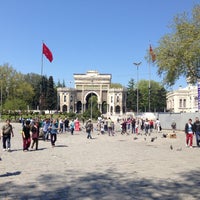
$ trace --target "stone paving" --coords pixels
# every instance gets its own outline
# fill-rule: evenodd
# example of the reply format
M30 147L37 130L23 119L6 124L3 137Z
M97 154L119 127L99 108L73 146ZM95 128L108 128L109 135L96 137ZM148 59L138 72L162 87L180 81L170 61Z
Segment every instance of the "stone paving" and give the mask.
M0 155L2 159L0 162L0 199L3 200L52 200L56 199L83 200L126 200L137 199L135 200L166 199L187 200L200 199L200 149L196 147L195 138L194 141L194 148L190 149L185 147L185 134L181 131L177 133L177 139L163 138L161 134L170 132L165 130L161 133L154 132L151 136L139 135L122 135L117 131L115 136L101 135L96 131L92 132L93 139L86 139L86 134L83 130L72 135L68 132L66 133L58 134L56 146L52 149L50 142L39 141L39 151L32 150L28 152L22 152L21 124L13 123L15 135L11 142L12 148L12 152L2 152L2 140L0 147ZM156 138L153 142L151 138Z

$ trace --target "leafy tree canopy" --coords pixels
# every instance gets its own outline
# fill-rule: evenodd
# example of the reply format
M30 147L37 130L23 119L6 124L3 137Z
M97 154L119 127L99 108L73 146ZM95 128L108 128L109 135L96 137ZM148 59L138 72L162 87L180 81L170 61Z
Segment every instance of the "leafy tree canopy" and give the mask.
M182 76L186 77L190 83L195 83L200 76L200 5L196 5L193 9L191 14L187 13L183 13L178 15L174 17L173 22L171 26L172 32L163 36L159 42L159 46L154 49L156 56L156 63L158 67L158 74L163 75L164 79L164 84L171 86L175 84L176 80L177 80Z

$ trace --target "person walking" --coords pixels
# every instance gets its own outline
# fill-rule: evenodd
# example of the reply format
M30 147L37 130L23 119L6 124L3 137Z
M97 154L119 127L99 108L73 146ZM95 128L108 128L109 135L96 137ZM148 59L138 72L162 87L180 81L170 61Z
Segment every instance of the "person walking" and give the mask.
M1 133L0 135L0 141L1 139ZM0 162L2 160L0 156Z
M108 133L109 137L110 135L114 136L113 127L114 129L114 124L110 117L108 119Z
M35 151L36 150L38 150L38 145L39 131L39 123L38 122L34 122L32 127L31 128L32 143L31 147L33 150L34 145L36 145Z
M91 119L89 119L86 124L85 129L86 127L86 132L88 135L87 134L87 139L92 139L91 133L93 130L93 125L91 121Z
M193 139L194 129L194 125L192 123L192 119L190 119L189 118L188 123L185 124L185 128L186 138L186 147L189 147L189 145L191 149L193 146L192 147L193 143Z
M173 133L175 133L176 127L176 123L173 119L171 126L171 127L173 131Z
M10 125L10 120L8 119L7 118L6 123L7 124L3 125L1 134L2 138L3 145L3 149L4 151L8 150L6 151L11 151L11 134L13 138L14 137L13 128L11 124Z
M150 127L149 123L149 119L148 121L147 117L144 123L145 135L147 135L149 131L149 125ZM149 132L149 134L150 134L150 133Z
M60 118L59 121L59 132L62 133L63 133L64 127L64 123L62 118Z
M43 132L43 140L46 141L44 140L48 141L49 139L49 133L50 119L45 119L45 121L44 121L42 126Z
M74 125L74 120L72 119L70 123L70 131L72 136L74 133L74 129L75 123Z
M135 118L132 118L131 122L132 128L132 134L135 134L136 130L135 132L136 121Z
M50 133L51 143L52 147L55 147L55 143L57 140L58 125L57 121L54 119L50 126Z
M30 122L28 119L25 123L25 124L22 130L23 145L23 150L24 152L29 151L29 148L31 143L31 139L30 130L31 130L30 126Z
M64 122L65 132L68 131L69 131L69 122L68 118L65 118Z
M195 118L194 127L194 131L196 138L196 143L199 148L200 146L200 122L198 117Z
M126 128L126 120L124 118L123 121L121 124L121 133L122 135L125 134L127 129Z
M161 130L162 130L160 121L157 117L157 119L155 123L157 131L158 134Z

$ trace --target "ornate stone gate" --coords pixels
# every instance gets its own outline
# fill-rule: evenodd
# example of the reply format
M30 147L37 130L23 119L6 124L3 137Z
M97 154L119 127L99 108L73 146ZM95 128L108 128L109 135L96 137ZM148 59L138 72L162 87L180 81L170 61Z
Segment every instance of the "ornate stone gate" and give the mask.
M59 88L57 89L59 108L60 112L70 112L83 113L88 107L88 102L89 98L93 95L97 97L98 108L101 113L110 115L117 114L123 114L126 110L126 99L127 93L125 88L111 88L111 78L112 78L111 74L100 74L96 71L89 71L85 74L74 74L75 88Z

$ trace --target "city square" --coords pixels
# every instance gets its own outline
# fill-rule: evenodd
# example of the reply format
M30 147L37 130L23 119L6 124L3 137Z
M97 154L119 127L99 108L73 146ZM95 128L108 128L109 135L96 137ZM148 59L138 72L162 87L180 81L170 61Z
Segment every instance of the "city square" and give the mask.
M0 155L2 159L0 162L0 199L5 200L18 199L27 200L32 199L36 200L43 199L85 199L89 200L98 199L178 199L185 200L200 199L199 187L200 182L199 167L200 163L199 156L199 150L194 142L194 148L185 148L185 133L182 131L176 131L177 138L164 138L163 134L168 135L172 130L165 130L161 133L154 132L149 136L132 134L122 135L117 128L115 136L101 135L95 129L92 135L93 139L87 139L85 130L77 131L72 135L68 132L58 134L56 146L52 149L50 142L39 140L39 147L37 151L33 149L28 152L23 152L22 144L21 131L22 127L20 123L13 123L14 131L14 136L11 141L12 152L2 151L2 144L0 148Z

